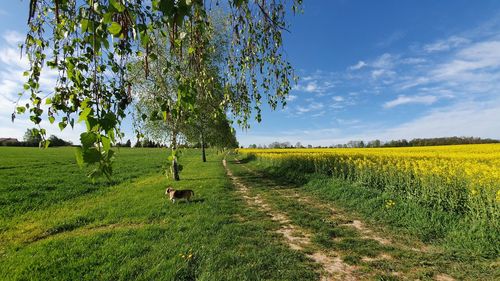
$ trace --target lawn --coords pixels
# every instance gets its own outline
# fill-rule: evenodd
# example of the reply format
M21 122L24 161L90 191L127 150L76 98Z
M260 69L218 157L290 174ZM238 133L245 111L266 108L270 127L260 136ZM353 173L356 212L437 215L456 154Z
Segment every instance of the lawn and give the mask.
M232 280L313 280L318 278L317 267L300 252L291 250L274 231L277 226L262 212L245 207L241 198L236 193L221 164L222 156L209 150L208 162L202 163L199 150L186 150L180 159L184 166L180 182L173 182L164 176L162 167L168 152L164 149L119 149L112 183L102 180L92 183L75 164L73 148L52 148L44 150L32 148L1 148L0 150L0 279L7 280ZM195 190L194 202L173 204L165 199L164 192L168 184L180 189L189 188Z

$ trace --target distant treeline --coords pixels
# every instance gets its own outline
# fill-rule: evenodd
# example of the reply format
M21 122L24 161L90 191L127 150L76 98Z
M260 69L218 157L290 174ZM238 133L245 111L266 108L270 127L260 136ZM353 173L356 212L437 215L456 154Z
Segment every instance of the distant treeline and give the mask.
M26 139L23 141L19 141L18 139L14 138L0 138L0 146L13 146L20 147L18 146L25 147L39 147L41 139L35 138ZM74 144L70 141L66 141L54 135L51 135L48 140L50 141L49 146L50 147L68 146L72 146Z
M496 143L500 143L500 140L492 139L488 138L484 139L475 137L458 137L425 138L418 138L410 140L403 139L399 140L393 140L385 142L378 140L376 140L365 142L361 140L351 141L345 144L339 144L327 146L322 146L302 145L299 141L294 145L287 141L283 142L274 142L268 145L259 145L253 144L249 145L249 148L269 148L273 149L278 148L364 148L387 147L401 147L424 146L456 145L467 144L477 144Z
M419 138L408 141L404 139L402 140L393 140L385 143L381 146L388 147L397 147L420 146L430 146L449 145L472 144L498 143L500 143L500 140L486 138L486 139L477 138L473 137L442 137L440 138Z

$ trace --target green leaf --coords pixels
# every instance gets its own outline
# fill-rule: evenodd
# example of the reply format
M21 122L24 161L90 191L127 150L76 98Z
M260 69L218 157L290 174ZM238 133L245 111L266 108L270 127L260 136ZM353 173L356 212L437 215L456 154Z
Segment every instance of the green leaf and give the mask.
M118 1L116 0L111 0L109 1L112 6L119 12L121 13L122 12L125 10L125 6Z
M77 147L75 151L75 153L76 161L79 167L82 168L84 163L83 156L83 151L81 147Z
M110 150L111 145L110 140L109 138L105 136L101 136L101 142L103 146L104 151L107 152Z
M175 1L169 0L160 0L159 7L160 11L162 12L164 16L169 17L170 17L173 15L174 11L174 5Z
M120 24L116 22L112 22L110 26L109 25L108 30L111 34L115 35L115 36L120 34L122 28Z
M91 149L83 150L83 159L85 163L90 164L96 163L100 161L101 155L97 149L95 148L89 148Z
M17 113L20 114L24 113L26 109L24 106L19 106L15 109L17 109Z
M244 1L245 3L245 0L233 0L233 4L237 7L239 8Z
M117 122L117 119L113 112L108 112L103 116L101 117L100 124L105 131L108 131L112 129L116 126Z
M48 118L50 123L53 124L55 120L56 119L52 116L49 116Z
M65 122L59 122L58 125L61 131L64 130L67 125Z
M48 148L50 144L50 140L45 140L42 142L44 146L44 148Z
M88 29L89 24L89 20L85 19L82 19L80 23L81 23L81 28L82 32L86 32Z
M115 152L114 151L110 149L108 153L107 154L107 158L108 160L112 160L113 157Z
M85 132L80 135L80 139L81 143L84 148L88 148L93 146L97 140L97 135L93 132Z
M77 122L79 122L83 120L87 120L87 116L88 116L92 109L93 108L88 107L84 109L80 114L79 118Z

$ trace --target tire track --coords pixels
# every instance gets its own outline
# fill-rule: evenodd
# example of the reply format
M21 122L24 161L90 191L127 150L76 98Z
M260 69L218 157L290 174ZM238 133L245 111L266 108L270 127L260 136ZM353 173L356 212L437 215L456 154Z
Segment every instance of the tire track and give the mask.
M248 187L239 178L235 176L227 166L226 160L224 158L223 163L226 173L249 206L260 209L270 216L272 220L278 223L280 227L276 232L283 236L288 246L293 250L303 251L312 245L310 234L300 227L291 223L287 215L274 209L259 195L252 196ZM358 280L355 274L357 267L344 263L337 253L333 252L315 251L311 254L305 255L321 266L323 270L320 276L322 281L337 280Z

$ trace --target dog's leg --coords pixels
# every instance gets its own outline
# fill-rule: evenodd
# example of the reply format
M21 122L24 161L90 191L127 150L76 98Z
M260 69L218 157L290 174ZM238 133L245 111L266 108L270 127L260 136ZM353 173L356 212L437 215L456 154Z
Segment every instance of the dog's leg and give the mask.
M172 201L175 205L175 199L173 197Z

